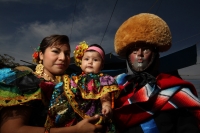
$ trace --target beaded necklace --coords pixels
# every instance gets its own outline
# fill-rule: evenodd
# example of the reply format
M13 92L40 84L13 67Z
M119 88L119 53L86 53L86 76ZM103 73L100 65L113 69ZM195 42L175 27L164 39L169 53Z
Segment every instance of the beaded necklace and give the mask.
M40 73L32 72L35 74L43 78L44 78L45 75L46 79L45 80L55 83L57 80L56 78L56 80L51 77L47 74L43 72L44 73Z
M47 74L43 72L43 76L44 74L43 78L45 76L49 79L46 79L52 82L55 82L55 80Z

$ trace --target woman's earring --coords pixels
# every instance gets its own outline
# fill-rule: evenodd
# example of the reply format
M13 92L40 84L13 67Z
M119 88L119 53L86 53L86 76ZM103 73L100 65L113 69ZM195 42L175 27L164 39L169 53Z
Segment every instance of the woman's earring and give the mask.
M42 75L43 73L44 67L41 60L40 60L38 65L37 65L35 69L35 73L39 74L37 75Z

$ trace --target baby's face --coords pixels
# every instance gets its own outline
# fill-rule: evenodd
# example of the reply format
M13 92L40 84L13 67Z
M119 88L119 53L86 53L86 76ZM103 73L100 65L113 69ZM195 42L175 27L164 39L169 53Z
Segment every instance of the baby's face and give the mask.
M83 72L88 73L95 73L95 74L100 72L102 68L103 64L103 61L99 53L95 51L87 51L86 53L85 51L83 58L82 57L82 62L80 66Z

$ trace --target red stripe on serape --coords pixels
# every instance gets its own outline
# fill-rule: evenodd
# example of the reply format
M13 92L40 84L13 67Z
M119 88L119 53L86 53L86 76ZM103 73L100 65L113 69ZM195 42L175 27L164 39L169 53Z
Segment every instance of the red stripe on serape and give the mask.
M152 107L152 110L150 111L155 112L157 111L162 109L160 108L164 108L163 107L167 102L168 104L169 97L167 96L162 95L158 95L156 99L152 98L149 102L148 100L149 103L154 103Z
M188 108L189 107L194 107L192 108L199 107L200 109L200 103L197 101L193 99L195 98L193 98L186 93L182 91L180 91L175 94L174 95L171 99L170 101L171 101L177 106L180 108L184 107Z
M122 90L124 89L124 86L122 85L118 85L119 89Z
M168 101L163 107L161 110L170 110L176 108Z
M177 86L181 85L186 86L191 89L192 93L196 96L198 96L197 93L196 89L195 89L194 85L189 82L183 80L174 76L167 74L162 73L158 75L156 79L157 79L157 85L162 89L164 89L169 88L173 86Z
M132 105L128 105L121 107L123 108L116 108L114 112L114 116L118 116L113 118L118 120L116 120L116 121L118 125L117 126L121 129L123 130L124 128L129 127L133 125L137 124L152 116L152 115L148 113L144 110L139 107L135 104L130 104Z
M149 98L147 94L147 90L146 87L144 87L142 88L135 93L134 92L134 96L131 97L131 99L133 103L138 102L143 102L148 101Z
M131 93L127 94L127 95L122 97L115 101L115 107L117 108L122 106L129 105L128 100L126 100L132 96L134 94Z

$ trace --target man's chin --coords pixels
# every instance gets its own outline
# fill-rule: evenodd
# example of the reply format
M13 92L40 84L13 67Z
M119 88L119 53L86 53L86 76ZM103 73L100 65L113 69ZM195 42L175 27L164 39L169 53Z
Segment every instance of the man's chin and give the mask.
M137 67L136 71L140 72L145 70L142 68L138 68Z
M145 70L145 68L141 67L131 67L137 72L141 72Z
M137 66L138 67L134 67L133 65L133 69L138 72L140 72L145 71L148 67L148 65L142 63L138 63Z

